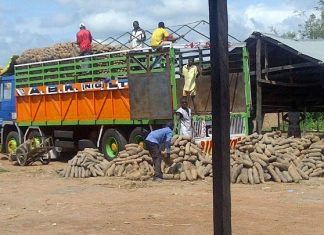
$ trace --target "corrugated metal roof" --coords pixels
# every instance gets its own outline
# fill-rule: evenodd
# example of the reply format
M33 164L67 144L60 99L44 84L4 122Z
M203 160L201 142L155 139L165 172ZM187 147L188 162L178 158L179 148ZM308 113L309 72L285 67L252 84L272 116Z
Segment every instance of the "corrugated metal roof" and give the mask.
M296 51L296 54L304 55L312 58L319 61L320 62L324 62L324 41L323 39L319 40L296 40L284 38L275 35L262 33L253 33L254 35L258 34L269 39L271 39L277 41L277 43L280 43L285 45Z

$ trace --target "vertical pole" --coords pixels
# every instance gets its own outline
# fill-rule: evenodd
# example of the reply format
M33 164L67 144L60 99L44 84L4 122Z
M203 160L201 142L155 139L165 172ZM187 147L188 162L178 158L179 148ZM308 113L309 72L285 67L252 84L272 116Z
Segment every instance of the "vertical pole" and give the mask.
M304 110L303 113L305 117L305 119L303 121L303 128L302 135L305 135L306 133L306 127L307 129L306 124L306 116L307 108L308 107L304 106Z
M225 235L231 234L231 208L230 185L230 156L229 152L230 134L230 119L229 96L228 51L228 30L227 7L227 0L209 0L209 6L210 38L211 46L210 51L211 65L212 110L212 122L213 126L212 133L213 139L212 143L213 175L213 214L214 234Z
M243 75L245 94L246 113L244 119L245 134L247 135L251 132L254 130L250 130L249 120L251 117L251 109L252 105L251 98L251 89L250 76L249 59L249 55L248 51L246 47L243 47L242 51L243 71Z
M264 64L265 62L265 69L266 71L265 76L265 80L269 80L268 77L268 70L267 72L268 66L268 50L267 43L264 43L264 47L265 59Z
M319 128L320 130L319 125L319 114L320 113L316 112L316 123L317 129L316 127L317 131L318 132L319 132Z
M177 91L175 73L175 59L176 57L174 48L170 47L169 52L169 57L170 75L172 99L173 112L174 114L178 107L178 99L181 97L177 97ZM173 115L173 122L175 127L174 130L174 134L179 134L179 124L177 120L176 115Z
M282 131L285 132L285 123L286 122L282 121ZM284 113L282 112L281 111L281 117L283 121L283 119Z
M257 39L256 50L256 95L256 130L258 134L261 134L262 128L262 86L261 81L262 77L261 62L261 39Z

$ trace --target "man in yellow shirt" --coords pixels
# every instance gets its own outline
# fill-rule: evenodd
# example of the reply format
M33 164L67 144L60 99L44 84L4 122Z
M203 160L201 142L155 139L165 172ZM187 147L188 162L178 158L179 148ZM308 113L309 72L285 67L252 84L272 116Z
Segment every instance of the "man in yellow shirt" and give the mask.
M194 63L194 59L193 58L189 58L188 60L188 64L183 66L181 75L180 76L184 78L183 97L187 97L187 101L189 101L188 98L189 96L191 99L193 104L194 112L196 112L196 108L195 106L194 99L196 95L196 79L199 75L200 74L198 69L196 65L192 64Z
M151 38L151 47L154 49L156 49L164 45L167 45L171 43L172 42L174 42L178 39L173 38L168 32L165 28L164 22L159 22L158 24L158 28L153 31Z

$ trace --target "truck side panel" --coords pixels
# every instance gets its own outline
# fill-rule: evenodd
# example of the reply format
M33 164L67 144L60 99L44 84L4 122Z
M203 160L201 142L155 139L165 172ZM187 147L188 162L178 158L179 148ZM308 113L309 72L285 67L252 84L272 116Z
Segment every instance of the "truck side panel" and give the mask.
M129 103L128 86L121 89L109 89L109 85L101 83L101 89L92 89L82 90L85 84L79 83L73 85L74 90L55 94L49 94L49 87L43 86L38 87L31 91L30 88L21 88L17 89L17 121L22 124L24 123L29 125L54 124L62 124L83 123L94 124L96 120L101 121L114 119L125 120L130 120L130 107ZM57 91L67 91L65 85L58 85ZM87 83L86 85L90 87L96 83Z

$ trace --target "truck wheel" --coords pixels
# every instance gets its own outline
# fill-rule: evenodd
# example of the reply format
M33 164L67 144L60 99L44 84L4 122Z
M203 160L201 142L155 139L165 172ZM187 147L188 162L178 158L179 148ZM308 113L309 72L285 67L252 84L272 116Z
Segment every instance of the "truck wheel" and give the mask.
M148 130L142 127L136 127L131 133L129 139L129 143L133 143L138 144L142 147L144 148L145 146L145 139L147 136L149 132Z
M20 145L19 140L19 136L18 132L14 131L11 131L7 136L6 140L6 144L5 147L6 153L11 154L15 153L19 145Z
M127 143L126 139L124 137L120 132L115 129L107 129L104 134L101 142L102 152L103 152L105 157L109 160L111 160L117 156L119 152L120 151L124 150Z

